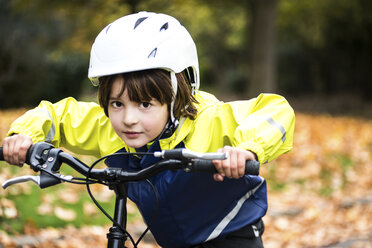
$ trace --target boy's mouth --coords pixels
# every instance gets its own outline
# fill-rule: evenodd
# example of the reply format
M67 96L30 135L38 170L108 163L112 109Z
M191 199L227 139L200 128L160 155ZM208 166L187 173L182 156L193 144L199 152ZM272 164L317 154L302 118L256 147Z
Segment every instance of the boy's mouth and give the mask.
M130 131L125 131L124 134L129 138L137 138L141 133L142 132Z

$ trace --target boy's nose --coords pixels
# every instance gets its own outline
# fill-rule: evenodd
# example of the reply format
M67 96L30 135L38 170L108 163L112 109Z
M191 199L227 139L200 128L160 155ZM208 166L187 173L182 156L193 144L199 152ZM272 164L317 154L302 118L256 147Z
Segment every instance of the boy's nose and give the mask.
M132 110L128 109L125 113L123 117L123 123L127 126L131 126L138 123L138 119L136 114L134 110Z

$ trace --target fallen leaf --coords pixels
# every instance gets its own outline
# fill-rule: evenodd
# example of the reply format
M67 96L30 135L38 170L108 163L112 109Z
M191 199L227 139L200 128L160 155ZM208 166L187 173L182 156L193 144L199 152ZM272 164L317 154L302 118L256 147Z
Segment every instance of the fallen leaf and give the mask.
M60 219L67 221L71 221L75 219L76 217L76 213L72 210L64 208L58 206L58 207L55 208L54 212L56 216Z

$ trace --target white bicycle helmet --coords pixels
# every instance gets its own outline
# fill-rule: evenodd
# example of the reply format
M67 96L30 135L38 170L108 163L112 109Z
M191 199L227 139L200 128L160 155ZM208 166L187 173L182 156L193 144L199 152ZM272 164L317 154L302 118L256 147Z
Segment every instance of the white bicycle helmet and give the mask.
M196 47L192 38L186 29L174 18L168 15L149 12L141 12L121 17L104 28L96 38L91 50L90 64L88 73L88 77L96 87L99 83L99 77L116 74L158 68L170 71L173 90L176 96L177 90L177 82L175 74L183 71L187 69L190 82L193 90L198 89L200 84L198 60Z

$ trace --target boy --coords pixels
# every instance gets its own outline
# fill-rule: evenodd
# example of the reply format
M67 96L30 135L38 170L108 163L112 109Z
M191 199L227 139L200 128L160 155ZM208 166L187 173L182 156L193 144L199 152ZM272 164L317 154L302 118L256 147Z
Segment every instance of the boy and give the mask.
M46 141L56 146L63 146L76 153L102 156L120 151L146 151L151 152L182 147L201 152L229 152L228 160L214 161L218 173L212 176L201 173L190 173L166 171L151 179L159 195L159 210L156 218L149 227L158 243L164 247L263 247L261 238L264 228L261 218L265 215L267 208L265 180L260 176L244 176L245 160L259 160L262 165L293 148L294 112L285 99L277 95L262 94L255 99L225 103L219 101L212 95L199 90L199 68L195 44L186 29L175 18L162 14L142 12L120 18L103 29L93 44L88 75L94 85L99 85L99 104L79 102L72 98L67 98L55 104L44 101L36 108L15 121L3 143L4 158L10 163L20 165L24 164L26 151L33 142ZM154 197L149 185L144 182L129 183L128 196L138 206L146 222L150 223L153 215ZM133 170L146 167L155 162L154 158L129 156L105 160L107 165Z

